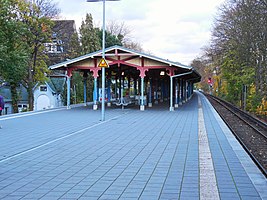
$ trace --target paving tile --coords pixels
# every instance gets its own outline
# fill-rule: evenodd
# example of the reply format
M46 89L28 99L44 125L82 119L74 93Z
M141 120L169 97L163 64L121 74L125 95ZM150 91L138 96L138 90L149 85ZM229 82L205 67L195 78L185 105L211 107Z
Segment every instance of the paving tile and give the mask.
M255 189L253 188L254 189L250 188L246 188L242 189L238 189L239 194L242 196L259 196L259 195Z
M147 194L149 195L141 195L139 198L139 200L145 200L152 199L150 200L157 199L159 198L159 195Z
M185 200L190 199L196 200L194 199L199 199L199 193L197 192L192 192L194 193L190 192L181 192L180 197L180 199L187 199Z
M123 199L126 198L133 198L138 199L141 194L141 192L136 193L132 192L131 193L129 192L125 192L119 197Z
M228 200L233 199L240 199L240 197L237 192L225 192L227 193L223 192L218 193L220 194L220 197L222 200L227 199L227 200L230 199Z
M250 196L241 196L242 200L261 200L263 199L259 196L252 196L248 195Z
M101 196L100 195L99 200L115 200L119 199L120 195L118 195L112 194L114 195L110 194L105 194Z
M58 199L64 195L64 193L62 192L56 192L50 191L52 192L49 192L40 198L43 199Z
M165 192L167 193L163 192L165 193L161 193L160 198L162 200L166 200L168 199L173 200L171 199L175 200L173 199L177 200L179 197L179 193L171 193Z

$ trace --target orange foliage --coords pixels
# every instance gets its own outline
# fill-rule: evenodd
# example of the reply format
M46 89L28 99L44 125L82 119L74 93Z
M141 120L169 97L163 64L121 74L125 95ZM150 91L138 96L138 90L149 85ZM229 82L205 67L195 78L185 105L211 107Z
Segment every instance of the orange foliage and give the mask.
M264 99L263 97L261 103L258 107L257 105L256 113L260 115L266 115L267 117L267 101L265 96Z

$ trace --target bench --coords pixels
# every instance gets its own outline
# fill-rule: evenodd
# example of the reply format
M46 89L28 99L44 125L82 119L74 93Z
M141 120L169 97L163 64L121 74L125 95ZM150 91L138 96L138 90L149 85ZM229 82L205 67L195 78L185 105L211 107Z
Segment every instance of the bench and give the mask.
M135 104L135 100L133 98L127 97L122 97L124 98L120 98L118 102L115 102L115 105L120 106L127 106L133 104Z

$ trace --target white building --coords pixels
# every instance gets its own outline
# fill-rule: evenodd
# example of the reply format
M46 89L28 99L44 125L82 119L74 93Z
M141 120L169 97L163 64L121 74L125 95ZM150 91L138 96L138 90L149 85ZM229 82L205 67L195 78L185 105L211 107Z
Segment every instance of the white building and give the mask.
M60 107L64 105L63 104L62 97L60 93L56 91L56 88L51 84L47 82L46 83L35 87L34 92L34 111L43 110L47 109Z

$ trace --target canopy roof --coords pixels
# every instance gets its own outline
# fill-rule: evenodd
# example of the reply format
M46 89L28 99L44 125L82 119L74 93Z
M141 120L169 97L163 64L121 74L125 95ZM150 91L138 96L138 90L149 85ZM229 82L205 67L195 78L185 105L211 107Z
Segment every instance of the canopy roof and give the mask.
M133 77L136 76L149 75L153 76L159 75L160 71L164 70L167 75L171 76L192 71L192 73L184 78L189 79L194 79L193 83L194 82L198 82L201 77L191 66L187 66L180 63L164 59L151 55L139 52L119 46L113 46L105 49L105 58L108 62L110 71L115 74L121 72L125 72L126 76L128 74ZM72 59L50 66L49 69L54 70L71 70L90 71L94 72L95 77L101 69L97 66L102 56L102 50L88 54Z

